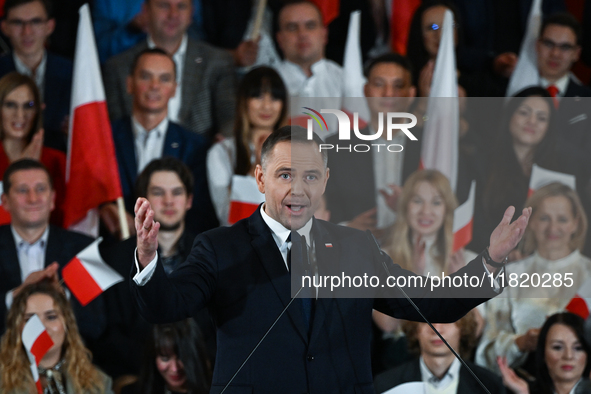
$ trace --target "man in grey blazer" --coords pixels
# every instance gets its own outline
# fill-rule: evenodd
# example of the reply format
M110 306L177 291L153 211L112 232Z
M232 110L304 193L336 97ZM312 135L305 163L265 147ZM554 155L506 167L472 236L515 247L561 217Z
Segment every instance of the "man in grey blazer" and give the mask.
M187 30L191 22L192 4L190 0L146 0L145 7L148 18L148 38L126 51L109 59L104 66L104 82L109 114L112 121L132 114L132 101L126 90L126 80L133 60L138 53L147 48L158 47L164 50L173 57L177 70L177 93L169 102L169 119L212 140L216 134L230 137L232 128L235 102L235 76L232 57L226 52L188 37Z

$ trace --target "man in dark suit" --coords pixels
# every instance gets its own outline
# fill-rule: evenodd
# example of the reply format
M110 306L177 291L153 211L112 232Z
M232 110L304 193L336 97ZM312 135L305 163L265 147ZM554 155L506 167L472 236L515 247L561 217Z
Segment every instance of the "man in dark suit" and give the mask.
M138 375L140 373L141 357L149 335L150 325L140 316L133 302L129 285L130 276L129 263L129 256L133 254L137 243L137 237L133 236L109 249L101 251L104 260L127 280L115 285L104 294L107 314L107 329L97 343L96 349L93 353L93 361L110 376L114 378L126 374ZM185 217L192 204L193 177L189 168L179 160L171 157L153 160L139 175L136 184L137 197L145 197L154 207L155 219L162 224L158 238L158 250L162 258L164 269L167 274L175 270L189 255L195 234L185 230ZM215 328L205 308L196 318L208 348L210 357L215 356Z
M127 78L127 91L132 98L133 108L131 117L127 116L112 123L112 129L123 194L127 211L132 213L135 200L134 185L138 175L152 159L169 156L179 159L191 169L195 182L193 190L194 204L188 214L188 226L190 230L197 233L217 226L217 221L209 195L205 167L207 142L203 136L193 133L168 119L168 105L170 98L175 95L176 87L174 62L168 54L162 50L156 48L142 50L134 60L130 73ZM116 207L112 204L101 207L101 216L113 234L117 232Z
M2 206L11 214L11 225L0 226L0 293L2 299L0 303L0 333L5 331L5 316L14 296L26 285L34 283L46 278L54 279L57 285L59 270L94 240L86 236L49 225L50 214L54 207L55 194L50 176L46 168L39 162L28 159L22 159L10 165L4 175L4 191L2 195ZM106 323L103 300L100 296L84 307L73 297L70 297L80 332L88 344L101 335Z
M217 324L217 354L211 393L220 393L271 326L272 328L231 382L231 393L309 392L373 393L370 358L371 310L375 308L400 318L419 319L418 315L405 300L394 298L343 298L329 297L300 299L290 302L298 287L290 291L291 249L301 254L294 253L294 264L303 261L298 258L309 245L311 252L310 260L321 274L333 265L343 274L342 268L353 267L385 278L383 262L392 275L400 277L411 275L380 254L372 238L357 230L339 226L312 218L324 192L329 173L326 155L319 153L320 139L314 135L314 141L308 140L305 128L286 126L272 133L262 146L261 165L256 166L255 177L266 201L252 216L229 227L218 228L198 236L187 261L169 276L165 274L157 250L157 240L160 224L154 221L154 212L147 200L137 199L135 225L139 240L133 270L132 290L141 314L151 322L175 321L194 314L207 305ZM445 299L440 291L433 292L435 299L426 299L427 288L406 288L429 318L439 321L455 321L480 301L472 297L461 299ZM508 209L501 223L491 237L490 257L500 262L518 242L529 218L529 209L515 223L509 224L512 209ZM457 274L482 275L497 270L478 257ZM487 297L497 293L487 284L475 298ZM318 291L323 297L326 288Z
M325 141L330 145L385 144L378 152L375 147L365 153L342 149L328 149L329 161L331 165L331 181L327 186L326 196L327 206L331 213L331 221L338 223L346 222L349 227L365 230L387 227L393 223L395 216L388 208L387 199L395 199L403 183L419 166L422 131L416 127L411 129L417 140L411 140L399 129L391 141L386 141L384 132L377 141L363 141L351 133L351 141L339 141L339 134L334 134ZM366 69L367 82L364 89L371 117L366 127L359 132L365 135L375 134L379 127L379 117L388 112L407 112L416 94L416 89L412 84L411 66L406 58L397 54L387 54L374 59ZM388 152L385 145L398 144L404 147L401 152ZM385 128L386 120L382 124Z
M430 327L425 323L410 322L403 322L403 327L411 352L417 353L419 357L380 374L374 380L375 389L377 393L382 393L401 384L409 382L422 382L433 391L463 394L468 393L479 393L483 391L480 385L469 372L467 368L460 363ZM477 341L476 324L473 310L455 323L445 324L435 324L434 326L449 343L463 357L469 357ZM467 361L467 364L492 394L505 394L505 389L500 378L490 371Z
M5 18L1 23L2 32L8 37L13 48L13 52L0 57L0 77L10 72L16 71L29 76L35 81L40 91L44 106L43 116L45 133L44 138L45 145L65 151L67 144L66 129L67 131L67 117L70 111L70 102L72 75L73 70L71 61L45 50L46 41L55 29L55 20L52 16L50 3L46 0L7 0L4 4L4 12Z
M144 49L158 47L167 52L174 60L178 71L176 79L178 87L177 94L169 103L169 118L192 131L204 135L210 142L218 132L225 136L231 136L235 103L235 77L232 57L224 51L187 37L187 29L191 23L192 5L191 0L146 0L145 8L148 20L148 38L123 53L113 57L104 64L104 80L108 109L111 120L115 121L120 118L131 115L133 109L132 101L126 91L126 82L133 59Z

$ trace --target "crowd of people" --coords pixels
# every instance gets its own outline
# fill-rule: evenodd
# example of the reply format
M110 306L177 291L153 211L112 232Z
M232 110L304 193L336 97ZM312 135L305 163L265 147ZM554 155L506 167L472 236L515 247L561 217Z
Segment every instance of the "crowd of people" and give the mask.
M136 248L145 236L137 226L138 198L148 200L157 229L157 278L174 274L190 255L197 235L231 225L232 196L248 182L266 196L262 175L274 150L265 151L268 137L288 124L300 124L301 104L319 97L332 108L341 108L348 76L341 64L341 41L335 38L350 6L368 11L360 30L366 82L363 89L369 115L346 143L364 143L385 126L385 113L416 113L415 142L399 130L387 141L385 133L375 142L400 146L401 151L334 149L322 152L328 164L326 189L315 217L347 228L371 232L394 263L417 275L441 276L463 270L492 243L491 236L508 206L515 206L515 220L526 206L533 208L523 238L509 255L504 278L570 274L572 286L529 287L504 284L503 294L479 305L455 323L433 324L491 392L578 394L591 392L589 329L582 318L564 310L591 278L591 235L586 212L591 211L591 136L591 90L573 70L582 70L591 41L579 21L591 18L591 3L576 9L568 0L543 0L543 17L535 47L538 83L504 98L517 63L531 1L415 0L411 18L398 17L391 1L340 1L340 15L327 26L321 0L269 0L263 13L257 13L258 1L172 0L90 1L127 221L120 221L116 202L105 202L99 209L102 259L125 279L84 306L62 285L61 269L94 239L63 227L73 53L55 52L54 31L64 17L50 0L4 0L0 26L6 52L0 56L0 295L0 393L31 393L36 385L21 336L25 322L37 314L55 344L38 364L43 393L205 393L224 386L231 377L228 371L244 361L241 347L233 360L231 334L219 328L232 320L228 310L241 307L243 287L228 295L219 295L221 286L199 311L187 304L191 319L153 325L143 319L151 313L136 304L138 260ZM381 393L406 382L424 382L426 393L473 393L482 388L427 324L391 317L377 302L372 314L371 354L373 389ZM455 186L438 169L421 169L423 132L429 121L427 107L446 11L452 11L458 88L461 105L457 182ZM467 200L473 180L476 184L472 240L461 248L454 248L454 211ZM395 22L408 28L406 54L392 52L385 36ZM544 184L534 184L534 172L541 168L559 175ZM253 273L244 268L238 274L221 270L218 276L250 280ZM290 271L288 241L274 238ZM323 142L338 147L340 136L328 127ZM263 324L263 320L240 328L247 331ZM126 224L132 237L120 240Z

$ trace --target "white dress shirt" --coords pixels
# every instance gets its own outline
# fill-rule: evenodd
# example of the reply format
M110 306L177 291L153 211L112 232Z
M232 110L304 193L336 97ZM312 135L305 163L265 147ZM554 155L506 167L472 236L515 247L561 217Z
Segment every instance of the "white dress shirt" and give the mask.
M11 229L15 242L21 275L21 284L32 272L41 271L45 268L45 256L49 231L49 225L38 240L31 244L24 240L16 231L12 225ZM12 291L6 292L5 302L8 309L9 309L12 303Z
M132 127L134 135L137 170L139 175L147 165L153 160L162 157L165 138L169 123L168 118L164 118L157 126L150 130L145 130L143 126L132 116Z
M179 122L179 115L181 106L182 92L182 86L183 88L182 79L187 48L188 40L188 35L185 34L178 49L172 56L172 58L176 66L176 80L177 84L175 96L170 99L168 103L168 118L174 122ZM150 36L148 36L147 43L149 48L152 49L156 47L156 45Z
M34 80L37 87L39 91L41 99L43 102L44 92L44 80L46 68L47 60L47 54L45 50L42 59L40 63L34 71L24 64L17 55L13 52L12 56L15 64L15 68L18 73L29 76Z
M459 360L455 358L445 374L441 379L437 378L429 369L425 363L422 356L420 358L420 367L422 380L425 384L426 394L456 394L459 383L460 370L461 364Z

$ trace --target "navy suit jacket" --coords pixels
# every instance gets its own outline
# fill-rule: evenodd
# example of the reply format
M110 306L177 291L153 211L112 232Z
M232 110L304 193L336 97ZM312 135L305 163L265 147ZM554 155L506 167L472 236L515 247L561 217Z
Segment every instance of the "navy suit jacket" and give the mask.
M257 209L254 214L230 227L221 227L199 235L186 262L168 277L159 262L150 280L142 287L131 281L132 291L141 314L149 321L156 323L175 321L198 313L200 308L207 306L216 323L218 346L211 393L220 392L291 300L291 279L271 231ZM370 354L371 316L374 308L399 318L416 320L421 318L404 298L318 298L310 330L305 325L301 303L293 302L236 377L227 393L374 393ZM379 275L385 284L384 271L375 244L362 232L315 219L312 230L320 274L324 269L322 262L330 261L349 266L358 266L360 262L368 262L368 275ZM434 293L437 298L426 299L426 288L406 289L409 294L432 321L453 322L486 298L496 294L489 288L478 293L478 298L450 299ZM474 261L459 271L457 275L484 275L482 261ZM386 262L392 275L415 275L393 264L389 257Z
M5 318L7 313L5 301L5 297L7 292L17 287L22 283L20 266L15 242L10 225L2 225L0 231L0 333L5 333ZM60 271L79 252L91 243L93 239L77 232L68 231L58 227L50 225L45 256L45 267L56 261L60 264ZM72 295L70 299L75 314L80 334L87 341L87 345L102 334L106 325L106 320L104 312L104 304L102 296L100 296L84 307Z
M377 393L381 393L386 391L401 384L411 382L422 381L419 358L417 358L378 375L375 379L375 388ZM505 394L506 391L500 378L490 371L467 361L470 368L483 383L492 394ZM484 392L482 388L466 368L462 365L460 368L458 387L456 393L460 394L469 393L480 393Z
M191 169L195 182L192 207L188 212L185 220L188 231L196 233L215 227L219 224L209 196L205 166L206 153L208 144L204 137L192 132L173 122L170 122L166 133L162 155L176 158L183 162ZM133 213L136 197L134 188L138 173L132 122L130 117L124 117L112 123L112 130L125 205L128 212Z
M67 143L67 138L61 131L64 120L70 112L70 100L73 69L73 65L71 61L67 59L51 53L47 51L47 59L44 83L44 100L45 108L43 112L43 121L45 130L44 141L45 145L62 151L66 151ZM16 70L13 55L9 53L0 57L0 77Z

